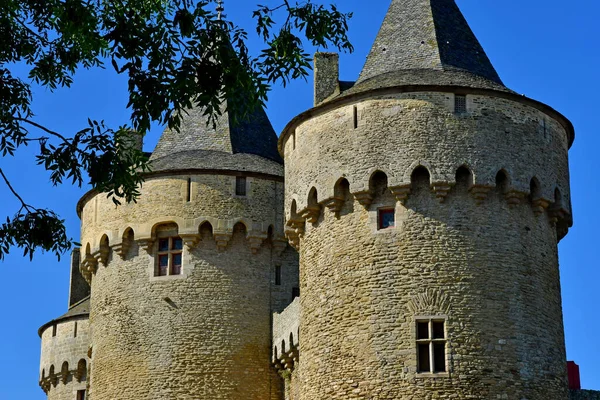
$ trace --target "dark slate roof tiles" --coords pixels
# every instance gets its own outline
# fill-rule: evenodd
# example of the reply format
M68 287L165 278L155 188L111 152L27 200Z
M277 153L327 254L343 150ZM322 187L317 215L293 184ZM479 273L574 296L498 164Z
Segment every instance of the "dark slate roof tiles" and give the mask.
M441 84L441 82L451 81L458 85L473 86L487 88L504 88L503 84L485 52L460 11L454 0L393 0L355 87L384 74L389 80L392 73L397 73L395 80L409 84ZM423 71L439 71L445 74L426 73Z

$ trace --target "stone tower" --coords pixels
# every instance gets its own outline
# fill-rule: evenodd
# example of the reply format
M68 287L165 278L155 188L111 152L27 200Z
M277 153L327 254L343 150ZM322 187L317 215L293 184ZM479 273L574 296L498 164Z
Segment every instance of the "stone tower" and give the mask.
M76 248L71 255L71 276L69 300L69 309L64 315L45 324L37 331L42 341L39 384L47 395L49 400L85 400L87 376L89 361L87 353L90 344L89 305L89 286L83 278L79 270L80 251Z
M278 143L286 164L286 234L300 253L300 358L290 380L293 399L493 399L564 400L568 399L557 246L571 224L568 153L575 134L571 122L550 107L506 88L453 0L393 0L357 83L338 82L336 55L319 53L315 60L315 108L297 116L285 129Z
M291 300L291 286L297 286L297 254L283 237L283 165L276 146L277 137L262 107L245 122L234 124L226 111L213 130L199 109L190 109L179 133L165 131L151 156L152 172L147 174L138 202L117 207L104 195L90 192L80 200L78 207L82 223L82 270L91 287L90 321L91 329L89 398L93 400L128 399L171 399L252 400L279 399L281 382L271 366L270 336L271 312L283 309ZM276 270L285 285L275 285Z

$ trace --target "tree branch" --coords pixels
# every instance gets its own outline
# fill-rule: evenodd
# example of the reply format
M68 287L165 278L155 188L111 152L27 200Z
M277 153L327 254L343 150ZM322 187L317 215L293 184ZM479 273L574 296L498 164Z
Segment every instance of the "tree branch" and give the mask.
M19 195L13 187L3 171L1 167L0 169L0 174L8 187L15 197L20 201L22 205L21 209L25 208L26 210L31 212L35 208L31 206L24 202L23 198Z

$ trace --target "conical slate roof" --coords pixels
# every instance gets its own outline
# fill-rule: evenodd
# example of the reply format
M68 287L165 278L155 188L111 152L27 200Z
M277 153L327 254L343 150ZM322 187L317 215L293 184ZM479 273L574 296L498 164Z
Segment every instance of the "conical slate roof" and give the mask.
M479 42L473 33L454 0L393 0L357 82L346 94L381 87L400 85L451 85L503 90L507 90Z
M234 123L232 116L226 111L219 117L215 129L212 124L207 124L207 119L202 109L194 108L188 110L188 114L182 117L182 123L179 132L169 129L164 131L151 157L153 171L161 171L191 169L229 170L255 172L277 175L282 175L282 160L277 151L277 136L263 108L259 107L244 120Z

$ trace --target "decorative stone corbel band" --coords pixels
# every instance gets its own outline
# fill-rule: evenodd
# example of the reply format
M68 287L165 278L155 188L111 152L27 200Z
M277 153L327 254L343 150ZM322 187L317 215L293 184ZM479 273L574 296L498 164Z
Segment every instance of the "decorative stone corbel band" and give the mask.
M321 207L318 205L309 205L303 210L299 213L303 219L307 221L312 224L315 224L318 220L321 211Z
M341 210L342 207L344 203L344 199L340 197L331 197L321 202L322 206L326 207L337 216Z
M114 253L118 254L121 258L122 259L124 260L128 252L130 247L130 243L126 241L123 241L123 242L112 245L111 247Z
M281 257L283 252L287 246L288 241L287 241L285 237L279 237L273 239L272 243L274 255L278 258L280 258Z
M537 216L541 215L546 212L551 203L552 202L548 200L540 197L541 198L536 198L532 200L532 207L535 215Z
M251 250L253 254L257 254L262 244L268 237L268 235L259 233L260 232L250 232L247 237L248 240L250 245Z
M193 250L199 242L201 238L202 237L198 234L179 234L183 242L188 250L189 251Z
M110 248L108 247L103 247L96 251L96 252L92 253L92 257L98 262L96 263L101 263L102 265L107 266L109 253L110 253Z
M87 254L83 260L80 265L80 271L86 282L91 285L92 275L96 273L98 261L92 254Z
M472 185L469 190L471 194L471 195L475 200L477 205L481 205L485 200L487 198L488 194L493 188L493 186L487 185Z
M219 232L214 232L213 234L217 247L219 251L224 251L227 247L227 246L233 235L232 232L221 231Z
M439 202L441 203L445 201L445 199L452 188L454 184L449 182L448 182L438 181L440 182L435 182L431 184L431 188Z
M509 189L505 194L505 198L507 201L509 205L509 207L513 208L517 206L522 203L523 199L525 199L527 195L528 194L514 189Z
M569 212L569 211L561 207L556 205L553 205L548 209L548 213L551 223L555 224L561 220L566 219L570 213Z
M145 250L147 254L151 254L154 242L154 239L150 238L141 238L136 240L138 244L139 247Z
M409 184L404 184L406 185L402 185L389 187L390 192L395 196L396 200L400 202L403 206L404 205L409 196L409 195L411 191L411 185Z
M372 190L366 190L364 191L354 192L353 195L360 204L366 209L370 206L374 199L373 192Z
M300 245L300 235L297 229L295 229L292 227L287 227L285 230L285 236L292 247L298 251L299 251Z

